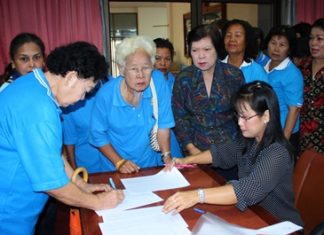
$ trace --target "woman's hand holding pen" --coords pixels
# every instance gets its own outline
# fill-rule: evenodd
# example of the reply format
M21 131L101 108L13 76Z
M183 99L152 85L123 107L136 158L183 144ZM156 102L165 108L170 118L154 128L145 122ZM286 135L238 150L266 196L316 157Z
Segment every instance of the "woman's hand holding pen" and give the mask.
M124 197L124 194L122 190L111 190L107 192L102 192L95 195L99 199L100 203L100 209L107 209L116 207L119 203L123 201Z
M112 190L112 189L109 185L105 184L93 184L85 183L81 185L78 186L82 189L82 190L89 193L93 193L101 191L103 191L107 192Z

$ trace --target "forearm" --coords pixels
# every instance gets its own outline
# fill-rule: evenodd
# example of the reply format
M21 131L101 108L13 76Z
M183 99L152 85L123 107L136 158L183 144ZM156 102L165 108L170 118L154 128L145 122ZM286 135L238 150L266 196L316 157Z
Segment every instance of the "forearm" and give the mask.
M63 187L56 189L48 191L48 194L54 197L58 200L68 205L70 205L78 207L82 207L90 209L96 210L101 208L101 206L98 199L95 194L88 193L84 191L83 191L77 186L73 183L69 183Z
M99 147L99 149L103 155L115 165L118 161L122 160L122 158L115 150L111 144L107 144L101 147Z
M73 145L64 145L65 152L67 159L69 163L73 169L76 169L77 167L75 159L75 146Z
M222 205L232 205L237 203L237 198L235 194L233 186L231 184L227 184L225 185L220 187L210 188L204 189L205 193L205 203L211 204Z
M212 156L210 151L208 150L201 152L195 155L189 156L188 156L182 159L186 164L208 164L212 163Z
M202 193L200 195L198 190L194 190L179 192L176 193L167 199L162 210L166 213L170 213L168 212L175 210L178 212L182 211L182 210L193 206L198 203L205 203L219 205L234 205L237 201L236 196L232 185L229 184L224 186L211 188L202 189Z
M289 139L292 133L296 123L300 109L299 107L291 106L290 105L289 109L285 124L284 130L284 134L287 139Z
M160 151L163 153L170 152L170 129L158 129L157 136L158 143L160 148Z
M199 149L192 143L190 143L186 145L186 149L189 154L191 155L195 155L201 152L200 149Z

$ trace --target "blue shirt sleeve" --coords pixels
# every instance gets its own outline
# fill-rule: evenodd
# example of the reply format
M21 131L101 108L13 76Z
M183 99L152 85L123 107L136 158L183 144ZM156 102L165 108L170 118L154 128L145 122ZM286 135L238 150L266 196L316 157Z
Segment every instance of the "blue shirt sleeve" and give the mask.
M301 107L303 103L303 96L304 88L303 77L299 69L291 62L288 66L287 76L283 79L281 80L285 99L286 101L285 103L289 106L294 106Z
M156 90L158 102L158 114L159 116L158 127L162 129L165 128L170 128L174 127L174 120L171 105L171 94L166 80L161 72L157 70L154 70L152 74L152 79L153 79Z
M90 122L90 133L89 142L95 146L100 147L105 145L111 143L111 139L107 133L109 128L108 126L107 115L107 108L111 106L110 105L106 103L109 102L110 97L114 95L114 94L107 95L106 93L108 89L106 88L111 84L109 83L114 82L114 80L107 82L99 91L96 96Z

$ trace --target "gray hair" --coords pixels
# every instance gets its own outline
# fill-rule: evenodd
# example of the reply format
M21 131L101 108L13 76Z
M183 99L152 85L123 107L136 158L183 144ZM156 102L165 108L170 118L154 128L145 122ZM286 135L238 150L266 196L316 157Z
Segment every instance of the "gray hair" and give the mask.
M147 36L133 36L135 37L126 38L119 44L116 47L116 63L124 68L125 67L125 63L126 57L130 55L131 54L135 53L136 50L141 49L145 51L150 57L150 58L152 65L155 63L156 48L155 44L151 38Z

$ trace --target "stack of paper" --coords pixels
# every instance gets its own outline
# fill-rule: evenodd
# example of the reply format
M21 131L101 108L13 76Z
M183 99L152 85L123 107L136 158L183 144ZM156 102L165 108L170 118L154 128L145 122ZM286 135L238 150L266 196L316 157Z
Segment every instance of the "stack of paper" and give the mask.
M166 214L162 213L162 206L157 206L155 207L151 207L132 210L123 211L112 213L105 214L103 217L104 223L99 224L101 231L104 235L130 235L128 234L137 235L180 235L190 235L191 233L186 223L183 219L180 214L173 215L172 213Z
M117 235L129 234L136 235L149 235L153 234L157 235L161 234L176 235L187 235L191 234L187 224L183 219L180 214L173 215L172 213L166 214L162 212L162 206L143 208L139 209L127 210L135 208L164 200L152 192L155 191L184 187L190 185L177 168L174 168L170 171L161 171L155 175L125 179L120 179L126 189L124 192L125 197L123 202L116 207L112 209L96 211L98 215L103 216L103 223L99 224L102 234Z
M117 207L110 209L106 210L102 210L96 211L98 215L102 216L106 214L113 213L120 211L124 211L125 210L143 206L161 201L163 200L162 198L152 192L133 192L129 190L124 190L124 199L122 203L120 203Z

